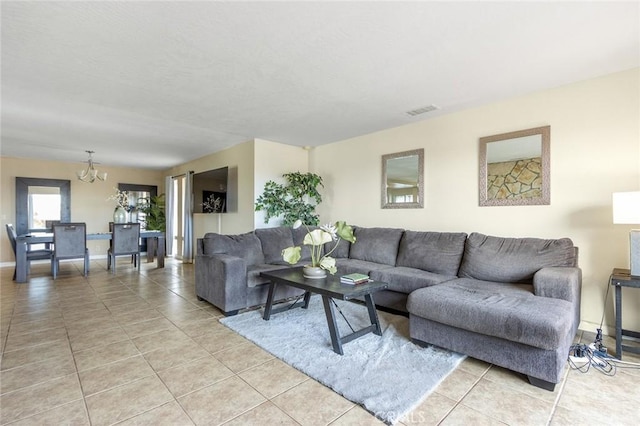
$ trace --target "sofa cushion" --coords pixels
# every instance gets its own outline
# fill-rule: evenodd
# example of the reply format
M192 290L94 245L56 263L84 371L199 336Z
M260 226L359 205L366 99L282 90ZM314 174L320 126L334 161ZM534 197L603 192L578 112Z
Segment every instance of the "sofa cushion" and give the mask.
M534 274L543 267L568 266L575 266L575 250L572 242L569 238L553 239L523 238L508 238L488 236L473 232L466 241L464 253L458 276L498 282L532 282Z
M324 244L324 253L329 253L332 249L330 256L337 259L340 258L348 258L350 250L351 242L344 240L340 240L337 246L335 241L328 243ZM356 226L351 226L354 231L354 236L355 234Z
M518 285L487 282L463 278L438 285L419 289L411 293L408 298L407 307L410 314L447 325L481 334L492 336L548 350L554 350L561 346L571 331L573 320L572 304L564 300L536 296L530 291L531 285L525 284Z
M237 235L224 235L213 233L206 233L203 239L203 250L205 255L214 254L227 254L232 256L244 258L247 265L264 263L264 258L260 241L253 232Z
M351 243L348 241L340 239L336 247L336 241L334 241L329 243L325 243L323 249L325 254L331 252L330 256L334 258L348 258L350 250Z
M262 243L262 250L264 255L265 263L283 265L287 265L289 264L282 259L282 251L286 248L294 245L291 228L287 227L277 227L273 228L264 228L256 229L255 233Z
M388 228L363 228L359 227L355 230L356 242L350 246L349 254L349 258L354 259L395 266L399 243L404 231L402 229Z
M338 276L354 273L361 273L371 275L372 271L383 269L388 269L393 268L389 265L372 262L362 260L343 258L337 258L336 263L337 271L335 275Z
M449 276L453 276L457 275L465 245L467 234L463 233L425 232L405 231L400 241L397 260L397 266L405 266L411 268L415 268Z
M280 269L284 269L282 265L266 264L256 264L251 266L247 267L247 286L252 288L261 285L267 284L270 282L267 278L260 276L261 272L266 272Z
M438 274L420 269L397 266L392 268L387 268L371 271L369 275L371 279L388 283L388 290L404 293L408 294L417 289L438 284L458 278L454 275L446 275Z
M311 226L307 227L303 226L296 229L292 229L293 245L301 247L301 257L300 262L309 261L311 260L311 246L303 244L304 239L308 232L312 231L318 228L317 226Z

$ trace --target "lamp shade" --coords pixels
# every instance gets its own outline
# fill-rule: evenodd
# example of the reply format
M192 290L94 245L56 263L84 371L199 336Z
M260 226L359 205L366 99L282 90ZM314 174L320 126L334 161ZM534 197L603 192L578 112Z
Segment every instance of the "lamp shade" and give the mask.
M621 192L613 193L613 224L640 224L640 191L634 192Z

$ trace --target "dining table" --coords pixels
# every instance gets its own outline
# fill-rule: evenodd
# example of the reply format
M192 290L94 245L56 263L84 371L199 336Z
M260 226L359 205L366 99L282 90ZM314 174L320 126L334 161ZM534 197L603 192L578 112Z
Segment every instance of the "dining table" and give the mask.
M53 233L46 232L42 233L35 232L26 234L18 235L16 239L16 276L15 281L19 283L27 282L28 269L27 252L30 245L37 244L53 243ZM147 238L148 242L157 240L157 268L164 268L165 246L165 233L161 231L149 230L140 230L140 238ZM111 240L113 234L109 232L103 232L101 233L87 233L86 240ZM153 262L154 252L152 248L155 244L148 244L147 257L147 262Z

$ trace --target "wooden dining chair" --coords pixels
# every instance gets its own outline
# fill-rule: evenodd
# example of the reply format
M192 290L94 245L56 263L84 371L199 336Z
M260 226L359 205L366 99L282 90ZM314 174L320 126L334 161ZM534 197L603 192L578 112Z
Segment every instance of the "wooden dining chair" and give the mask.
M113 273L116 273L116 256L125 255L132 255L134 258L134 264L140 271L140 247L139 243L140 235L140 223L114 223L112 226L112 232L111 245L107 253L107 269L110 270L113 263Z
M31 260L52 260L52 250L48 249L31 250L30 251L28 247L26 257L27 255L27 272L29 269ZM15 257L16 255L16 246L17 234L13 225L14 224L7 224L6 227L7 232ZM13 280L15 280L16 276L17 264L14 269Z
M61 223L52 225L53 233L53 245L54 243L52 266L53 278L56 279L59 268L59 261L65 259L71 259L84 258L84 266L83 275L86 276L89 272L89 251L86 245L86 223Z

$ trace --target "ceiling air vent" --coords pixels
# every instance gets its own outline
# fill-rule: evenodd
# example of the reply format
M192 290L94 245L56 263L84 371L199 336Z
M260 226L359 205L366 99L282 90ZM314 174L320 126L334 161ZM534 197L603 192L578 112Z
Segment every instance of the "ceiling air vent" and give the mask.
M421 107L413 110L407 111L406 114L410 116L415 116L430 112L438 109L440 108L434 105L429 105L427 106Z

